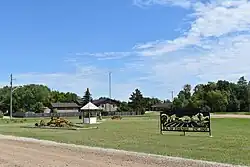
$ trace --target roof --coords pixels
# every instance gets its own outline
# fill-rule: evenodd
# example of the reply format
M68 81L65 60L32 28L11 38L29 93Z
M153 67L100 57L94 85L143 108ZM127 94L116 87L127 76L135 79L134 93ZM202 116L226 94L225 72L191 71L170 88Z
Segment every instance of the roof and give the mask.
M100 98L102 99L93 100L92 103L98 106L102 104L108 103L113 104L118 104L119 102L115 100L106 98Z
M51 103L52 107L55 108L79 108L80 106L75 103Z
M165 108L166 109L171 108L172 104L173 103L159 103L161 104L156 104L151 107L154 108Z
M90 102L88 103L84 106L80 109L82 110L99 110L101 109L92 103Z

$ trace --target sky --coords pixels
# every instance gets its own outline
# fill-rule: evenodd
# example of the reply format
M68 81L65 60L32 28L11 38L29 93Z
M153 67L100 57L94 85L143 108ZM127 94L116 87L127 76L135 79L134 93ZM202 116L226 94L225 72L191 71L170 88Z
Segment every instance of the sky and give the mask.
M85 1L81 0L70 1L66 0L45 0L41 1L27 0L9 0L0 2L0 56L1 60L0 81L0 86L9 85L9 77L12 72L14 79L14 86L26 84L45 84L54 90L74 92L82 96L88 87L94 97L109 96L109 72L111 72L112 98L123 100L128 100L129 96L136 88L140 89L144 96L155 97L166 99L171 97L171 91L178 93L185 83L194 85L220 79L225 80L235 81L241 76L249 77L250 65L250 3L246 0L111 0L102 1L98 0Z

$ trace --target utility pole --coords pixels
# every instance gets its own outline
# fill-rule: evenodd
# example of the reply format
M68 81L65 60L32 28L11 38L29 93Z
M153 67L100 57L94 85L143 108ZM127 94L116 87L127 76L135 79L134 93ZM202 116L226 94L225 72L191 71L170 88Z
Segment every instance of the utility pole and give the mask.
M11 73L10 78L10 119L12 119L12 100L13 86L13 76Z
M109 107L109 112L111 112L111 74L113 73L109 72L109 98L110 102Z
M248 112L250 112L250 89L249 88L250 84L248 84L247 91L248 95L247 93L248 97L248 100L247 98L248 104Z
M174 97L174 91L171 91L172 101L173 103Z

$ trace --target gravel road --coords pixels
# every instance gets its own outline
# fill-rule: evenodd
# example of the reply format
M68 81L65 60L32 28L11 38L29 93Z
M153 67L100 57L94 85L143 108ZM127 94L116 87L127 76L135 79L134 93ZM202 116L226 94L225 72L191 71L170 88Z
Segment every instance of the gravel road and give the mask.
M215 167L229 167L233 165L221 164L203 161L188 160L181 158L166 157L146 154L115 150L111 149L106 149L89 147L65 144L62 144L50 141L45 141L34 139L24 138L9 136L0 135L0 166L3 167L69 167L139 167Z
M234 114L211 114L211 117L214 118L250 118L250 115L246 115Z

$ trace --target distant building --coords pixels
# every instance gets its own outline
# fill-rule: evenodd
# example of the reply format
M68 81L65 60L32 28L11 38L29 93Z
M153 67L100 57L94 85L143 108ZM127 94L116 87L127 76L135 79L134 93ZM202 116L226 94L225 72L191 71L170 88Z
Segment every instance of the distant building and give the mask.
M52 110L56 110L58 114L59 113L74 112L79 112L80 110L80 106L78 104L74 103L51 103Z
M43 109L44 113L50 113L51 111L51 109L47 107L44 107Z
M109 112L109 111L114 112L118 110L119 103L120 102L112 99L106 98L101 98L97 100L93 100L92 103L94 104L104 111Z

